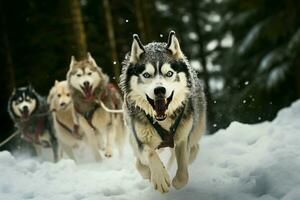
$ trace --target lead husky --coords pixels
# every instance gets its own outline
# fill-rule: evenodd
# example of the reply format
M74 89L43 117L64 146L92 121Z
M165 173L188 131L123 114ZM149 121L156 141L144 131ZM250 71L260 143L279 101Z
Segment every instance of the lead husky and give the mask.
M120 84L122 90L125 96L125 115L126 121L131 133L131 144L137 158L136 162L136 166L141 175L145 178L150 180L156 189L161 192L168 192L170 185L170 178L168 173L158 155L156 150L165 147L175 147L175 153L178 167L177 172L171 183L177 190L187 184L188 180L188 164L195 159L199 149L198 142L205 129L206 120L206 103L202 87L199 80L182 52L174 31L170 31L168 43L161 43L153 42L144 46L137 35L133 35L133 41L130 53L126 55L123 65Z
M52 121L48 106L45 99L35 92L35 91L30 85L25 87L21 87L14 90L8 102L8 111L11 118L14 122L16 127L21 134L21 138L22 138L32 144L34 147L38 156L41 157L42 155L43 148L52 148L54 161L57 161L57 151L58 147L57 142L52 125Z
M111 157L113 152L112 147L114 140L119 147L119 153L121 153L124 137L123 122L123 118L122 114L115 114L109 113L101 107L100 101L102 102L111 109L120 109L122 105L122 100L117 90L113 85L108 83L108 76L102 72L102 68L98 67L95 61L88 52L87 59L80 61L76 61L74 57L72 56L70 68L67 74L67 78L75 110L75 116L76 122L87 136L88 142L92 148L94 156L96 160L102 160L97 147L103 148L104 138L106 138L105 153L105 157Z

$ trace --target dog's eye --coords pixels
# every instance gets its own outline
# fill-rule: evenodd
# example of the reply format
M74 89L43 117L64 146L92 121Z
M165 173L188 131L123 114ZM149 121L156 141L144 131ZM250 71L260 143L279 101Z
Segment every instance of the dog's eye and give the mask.
M172 77L173 76L173 72L172 71L168 71L166 74L167 77Z
M81 74L77 74L77 77L81 77Z
M57 94L57 97L60 98L61 96L61 94Z
M90 76L92 75L92 72L88 72L87 75Z
M69 97L71 95L68 93L65 95Z
M146 78L150 78L151 76L148 72L144 72L146 73L143 73L143 77Z

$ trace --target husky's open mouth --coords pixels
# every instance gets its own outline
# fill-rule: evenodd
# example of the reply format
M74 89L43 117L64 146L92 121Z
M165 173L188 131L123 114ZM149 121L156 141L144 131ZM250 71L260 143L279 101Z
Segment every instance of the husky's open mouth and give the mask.
M30 110L26 109L21 110L20 108L21 117L24 119L27 119L29 116L29 111Z
M92 90L92 86L90 85L86 85L88 86L81 86L81 88L85 95L85 98L89 100L90 99L93 97Z
M171 95L167 98L163 96L159 96L154 99L154 100L152 99L146 94L147 99L150 104L156 112L155 120L162 121L166 119L167 115L165 113L168 108L169 105L173 98L174 91L172 91Z

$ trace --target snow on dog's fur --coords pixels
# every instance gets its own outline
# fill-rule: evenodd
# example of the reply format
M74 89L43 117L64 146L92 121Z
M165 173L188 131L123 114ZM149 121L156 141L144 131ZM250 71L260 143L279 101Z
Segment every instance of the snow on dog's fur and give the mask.
M96 63L92 56L88 53L87 58L77 62L74 57L72 57L70 67L67 75L67 79L74 105L76 122L80 127L87 137L88 142L92 149L96 160L101 160L101 156L98 149L105 149L105 157L111 157L113 153L113 142L119 147L119 153L121 153L125 134L123 127L123 118L122 114L113 114L105 111L98 102L101 101L110 109L120 109L122 105L122 100L116 88L108 82L108 76L102 72L102 70Z
M54 126L60 147L71 159L76 160L74 154L74 149L78 147L81 140L81 135L79 127L74 121L74 109L67 81L55 81L54 85L51 89L48 96L47 100L51 110L53 110L53 118Z
M133 35L133 41L130 53L127 54L123 63L120 85L125 97L125 118L127 126L130 132L130 141L136 156L136 167L143 177L150 180L155 188L161 192L168 192L171 183L169 175L165 167L157 154L157 149L164 147L174 147L178 167L177 172L172 181L172 185L178 189L187 184L188 180L188 164L195 159L199 149L198 142L205 128L206 118L206 103L202 87L199 80L181 50L178 40L172 30L169 36L168 43L163 43L153 42L144 46L137 35Z

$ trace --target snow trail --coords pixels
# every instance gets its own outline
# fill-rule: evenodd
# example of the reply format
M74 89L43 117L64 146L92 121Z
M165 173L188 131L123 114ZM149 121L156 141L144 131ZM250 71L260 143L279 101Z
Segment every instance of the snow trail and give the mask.
M269 200L281 199L286 200L300 200L300 194L300 104L299 100L290 107L279 112L277 118L272 122L266 122L254 125L250 125L234 122L225 130L221 130L213 136L204 136L200 143L201 147L199 156L189 169L190 179L188 185L180 190L171 189L168 194L161 194L155 191L147 180L143 180L134 167L134 158L130 147L126 146L122 160L116 157L110 159L106 159L101 163L81 164L77 165L71 160L63 160L55 164L50 162L40 162L31 158L14 157L7 151L0 152L0 199L10 200L29 199L39 200L43 199L64 200L79 200L120 199L124 200L141 199L154 199L175 200L179 199L192 200L198 199L209 200L248 200L252 199Z

